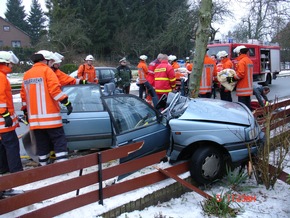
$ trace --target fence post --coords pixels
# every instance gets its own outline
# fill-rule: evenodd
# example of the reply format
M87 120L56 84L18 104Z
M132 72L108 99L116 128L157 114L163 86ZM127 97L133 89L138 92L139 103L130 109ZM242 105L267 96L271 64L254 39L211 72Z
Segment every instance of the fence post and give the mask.
M98 157L98 169L99 185L99 204L103 205L103 193L102 178L102 156L101 152L99 152L97 153Z

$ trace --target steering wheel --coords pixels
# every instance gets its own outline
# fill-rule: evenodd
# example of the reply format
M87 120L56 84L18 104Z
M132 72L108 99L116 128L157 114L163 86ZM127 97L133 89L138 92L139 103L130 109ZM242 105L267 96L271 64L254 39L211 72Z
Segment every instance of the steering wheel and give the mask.
M145 125L147 123L145 122L149 117L150 119L150 115L148 114L145 116L139 121L138 122L135 126L134 128L138 128L137 127Z

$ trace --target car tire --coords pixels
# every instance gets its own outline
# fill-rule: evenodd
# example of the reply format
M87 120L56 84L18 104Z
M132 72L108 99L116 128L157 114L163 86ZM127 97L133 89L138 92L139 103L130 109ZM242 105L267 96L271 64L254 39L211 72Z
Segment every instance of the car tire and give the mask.
M190 172L191 176L194 180L196 182L201 185L202 184L208 184L222 177L225 169L225 162L223 156L223 154L216 148L212 146L209 146L205 147L201 147L196 150L193 154L191 158L190 165Z

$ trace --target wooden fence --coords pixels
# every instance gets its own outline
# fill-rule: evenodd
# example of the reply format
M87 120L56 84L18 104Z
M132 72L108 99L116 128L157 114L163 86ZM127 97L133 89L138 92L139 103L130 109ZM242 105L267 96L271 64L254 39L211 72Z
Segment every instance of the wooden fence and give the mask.
M52 217L91 203L97 202L102 203L103 199L118 195L123 193L153 184L168 178L168 177L156 171L152 173L136 178L128 180L124 182L119 182L111 186L106 187L102 187L103 181L125 174L159 163L162 158L166 156L166 151L162 151L142 158L102 169L102 164L127 156L131 152L141 147L143 142L136 143L104 151L72 159L66 161L11 174L0 177L0 190L4 190L28 184L75 171L80 171L76 177L49 185L45 184L41 187L32 190L26 191L24 193L0 200L0 215L55 197L74 191L76 195L56 203L21 215L21 217ZM177 175L188 171L188 165L186 161L182 163L166 169L170 172ZM79 190L93 184L97 185L97 189L83 194L79 194ZM82 170L96 165L97 171L82 175Z

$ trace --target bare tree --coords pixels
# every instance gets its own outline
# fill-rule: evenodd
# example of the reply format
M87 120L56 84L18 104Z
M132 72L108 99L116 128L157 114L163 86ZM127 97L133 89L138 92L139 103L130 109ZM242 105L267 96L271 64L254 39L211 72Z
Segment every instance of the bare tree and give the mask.
M252 39L265 40L269 41L280 31L285 27L289 18L289 13L286 11L290 9L289 0L253 0L249 1L247 0L243 2L250 6L249 7L248 13L244 16L241 22L234 28L233 35L238 41L244 41L247 39Z

